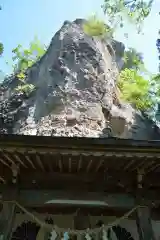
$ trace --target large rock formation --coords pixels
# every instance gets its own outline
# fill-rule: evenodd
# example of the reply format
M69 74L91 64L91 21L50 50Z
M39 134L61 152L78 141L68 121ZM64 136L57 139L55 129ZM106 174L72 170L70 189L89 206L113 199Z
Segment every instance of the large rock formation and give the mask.
M18 85L18 80L13 76L6 80L1 87L0 118L0 129L1 133L8 133L34 135L71 136L100 137L112 136L122 138L147 139L160 139L159 128L151 121L135 110L131 105L121 102L116 84L119 69L123 66L122 57L125 46L121 43L113 40L110 42L103 42L96 38L92 38L88 36L83 32L82 25L83 20L79 19L71 23L66 21L60 30L55 34L45 55L33 66L27 72L27 82L36 85L36 90L28 97L22 93L16 94L13 89Z

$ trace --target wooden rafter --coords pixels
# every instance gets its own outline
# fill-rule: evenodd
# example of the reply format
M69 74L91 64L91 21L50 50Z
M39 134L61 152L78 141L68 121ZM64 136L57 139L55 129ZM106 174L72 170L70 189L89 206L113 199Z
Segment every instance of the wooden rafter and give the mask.
M93 160L91 159L88 164L86 170L88 173L92 165Z
M140 141L121 140L111 139L94 139L54 138L19 136L18 137L12 136L9 140L4 136L0 137L0 168L5 169L0 174L7 183L11 178L9 169L13 163L18 164L20 168L19 177L21 186L33 187L35 186L29 179L30 173L33 177L39 187L42 183L44 189L48 183L49 188L62 186L66 184L67 188L71 185L72 189L74 188L72 182L80 185L81 189L85 188L91 190L97 189L99 184L103 190L107 191L112 188L117 189L119 179L124 188L128 188L134 191L136 179L135 174L137 169L144 169L145 173L143 185L146 189L149 188L152 182L152 188L160 189L159 175L160 173L160 140L159 144L156 142L144 143ZM104 173L107 168L107 186L101 177ZM50 172L54 175L53 179L48 176L48 172ZM92 175L90 170L94 167L93 172L96 176ZM36 177L38 173L40 176L36 178L31 174L35 173ZM78 176L67 176L71 173ZM66 178L62 175L67 173ZM85 173L82 178L81 173ZM59 176L55 177L57 172ZM49 169L52 171L45 171ZM54 156L53 158L49 156Z
M6 184L6 180L1 176L0 177L0 181L4 184Z
M143 161L135 165L131 166L129 170L132 171L137 171L137 170L142 168L146 160Z
M45 169L43 165L39 155L36 154L36 160L38 164L43 171L45 171Z
M44 159L47 164L47 165L49 169L49 171L51 171L52 173L53 169L52 163L54 160L54 155L52 154L48 154L45 156L44 154Z
M61 156L58 160L58 165L61 173L63 170L63 168Z
M33 169L37 169L36 168L29 156L25 154L25 158Z
M9 154L3 153L3 155L11 164L15 164L15 162L7 155Z
M78 163L77 173L78 171L79 173L80 168L81 170L82 164L82 156L80 156Z
M142 165L140 169L139 167L139 169L144 171L145 173L146 174L150 168L151 167L153 166L154 161L149 161L151 162L146 162L146 164ZM137 167L137 169L138 169L138 168Z
M157 164L153 166L150 167L152 168L149 168L146 172L146 173L150 173L157 169L159 166L160 168L160 163L158 164Z
M100 160L97 165L95 169L95 172L98 172L99 168L101 167L104 162L104 160Z
M131 166L131 171L134 171L140 169L144 166L146 162L148 162L149 159L153 160L152 159L152 157L150 156L145 157L142 161L141 161L136 164L136 166L132 167Z
M0 162L6 166L10 168L12 167L6 162L6 161L1 158L0 157Z
M71 174L72 170L72 160L70 156L69 158L69 171Z
M17 161L23 166L26 168L27 168L26 164L24 163L18 155L18 153L15 153L14 156Z
M136 160L135 158L130 161L127 162L129 163L124 166L124 170L128 170L134 163Z

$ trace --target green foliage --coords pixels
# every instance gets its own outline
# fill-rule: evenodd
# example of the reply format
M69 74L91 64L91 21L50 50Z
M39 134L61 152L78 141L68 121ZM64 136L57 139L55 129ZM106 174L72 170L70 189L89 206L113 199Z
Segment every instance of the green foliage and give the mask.
M144 0L104 0L104 3L102 7L104 11L105 14L107 14L110 23L112 24L116 23L117 24L122 28L126 20L126 17L130 22L134 22L136 25L138 29L138 33L139 32L141 31L141 27L144 20L150 13L153 1L154 0L150 0L148 3Z
M113 30L108 26L107 25L104 21L99 19L99 18L95 16L97 15L94 15L89 18L85 24L83 24L83 29L86 34L90 36L103 38L112 37L113 33Z
M156 83L160 83L160 73L158 74L157 74L152 77L152 80Z
M21 83L15 90L18 92L23 92L27 94L27 95L31 93L35 88L34 85L26 83L26 70L29 68L45 54L46 48L45 46L41 44L37 38L35 38L30 44L29 48L27 49L22 49L24 48L20 45L19 45L14 49L12 51L14 55L12 59L14 63L13 68L14 72L15 72L17 77L21 82Z
M3 49L4 51L3 45L4 44L0 43L0 57L3 53Z
M152 107L153 103L150 93L150 82L146 79L145 79L140 75L139 75L135 69L125 69L123 70L122 70L119 76L118 86L122 93L121 98L135 105L136 108L142 110L147 110Z
M160 76L156 76L152 77L151 75L145 68L142 55L132 48L126 50L123 57L124 61L124 66L119 76L118 82L118 86L121 91L121 98L133 104L136 108L141 110L146 111L152 108L152 106L156 104L157 100L160 96L160 80ZM108 21L110 25L115 29L118 27L122 28L127 21L133 23L137 28L139 34L142 29L142 25L145 19L150 13L153 1L151 0L147 2L144 0L104 0L104 3L102 7L104 12L107 16ZM145 74L147 78L143 77L141 73Z
M152 96L153 94L156 99L158 103L160 99L160 74L155 74L157 75L153 75L150 81L151 85Z
M21 73L17 74L18 79L22 81L24 81L26 77L26 76L23 72L19 72Z
M36 37L30 44L29 48L27 49L22 49L24 48L20 45L19 45L14 49L12 51L14 55L12 58L12 59L14 63L14 70L15 72L24 71L28 70L26 69L30 67L43 56L46 50L46 47L40 43L40 42Z
M123 68L132 68L138 70L144 66L142 54L138 53L134 48L129 48L128 50L124 52L124 58L123 56L124 61L124 65L125 67Z
M32 84L22 84L24 85L20 85L16 88L15 89L16 92L21 92L27 94L25 95L29 95L35 90L35 86Z

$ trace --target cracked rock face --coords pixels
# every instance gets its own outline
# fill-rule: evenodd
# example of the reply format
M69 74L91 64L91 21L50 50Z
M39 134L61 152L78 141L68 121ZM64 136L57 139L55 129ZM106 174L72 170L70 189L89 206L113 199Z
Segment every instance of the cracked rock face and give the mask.
M103 42L95 38L91 38L84 33L82 27L83 20L79 19L73 22L65 22L60 30L55 34L45 55L33 66L27 72L27 82L35 85L36 89L29 97L22 93L14 93L14 89L18 82L14 75L9 79L5 80L0 89L1 94L0 109L0 133L9 133L31 135L40 135L90 137L106 137L110 136L122 138L145 139L160 139L159 128L150 120L143 116L128 104L121 102L116 84L118 73L123 64L122 57L124 50L124 45L113 40L109 42Z

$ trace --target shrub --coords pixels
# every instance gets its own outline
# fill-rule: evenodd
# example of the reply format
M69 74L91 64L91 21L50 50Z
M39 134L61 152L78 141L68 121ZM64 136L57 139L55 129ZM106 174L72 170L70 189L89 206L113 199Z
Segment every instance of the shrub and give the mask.
M135 105L136 108L142 110L147 110L152 107L153 103L150 93L150 82L146 79L145 79L140 75L138 74L136 70L132 69L125 69L120 73L118 81L118 86L121 91L121 98Z
M112 29L108 26L107 25L104 21L99 19L94 15L89 18L85 24L83 24L83 31L88 35L93 37L96 36L94 37L99 37L104 38L108 36L109 37L110 37L114 34L113 33Z

